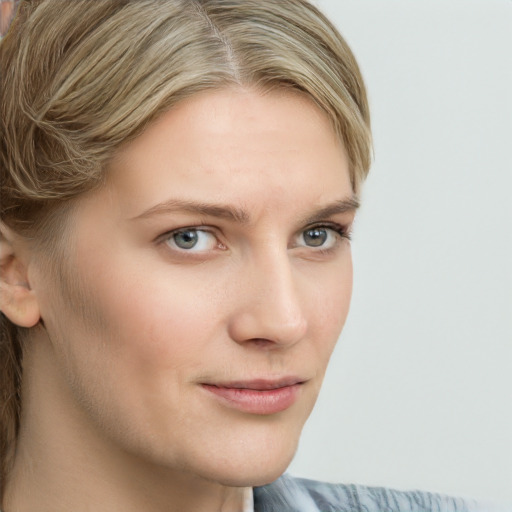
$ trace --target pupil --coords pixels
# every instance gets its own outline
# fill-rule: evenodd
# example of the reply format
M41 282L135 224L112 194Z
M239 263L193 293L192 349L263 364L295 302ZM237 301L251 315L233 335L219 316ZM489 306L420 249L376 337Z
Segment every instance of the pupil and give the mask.
M198 240L198 236L197 232L193 231L183 231L174 235L174 240L177 246L181 248L187 249L192 248L197 244Z
M303 236L306 244L310 246L320 246L324 244L327 239L327 233L325 229L316 228L312 229L306 231Z

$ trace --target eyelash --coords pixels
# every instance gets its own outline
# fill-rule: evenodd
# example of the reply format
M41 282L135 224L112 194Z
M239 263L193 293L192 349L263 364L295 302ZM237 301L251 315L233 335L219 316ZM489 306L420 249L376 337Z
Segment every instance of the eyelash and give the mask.
M326 248L310 246L301 246L311 249L315 252L321 254L328 254L335 251L342 240L351 241L351 226L346 226L336 223L329 222L310 225L300 231L297 237L303 236L304 233L315 229L324 229L333 231L339 238L338 243L335 243L332 247ZM191 225L184 227L175 229L164 233L157 238L157 243L164 244L174 236L181 232L192 231L200 231L208 233L218 239L216 232L212 228L202 225ZM202 253L193 252L186 249L177 249L168 246L170 250L178 253L185 254L189 257L202 256L206 250ZM218 241L217 245L221 250L225 249L224 243Z
M321 223L319 224L315 224L304 229L302 232L307 231L313 229L329 229L337 233L341 238L346 239L350 241L352 237L351 227L342 225L337 223Z

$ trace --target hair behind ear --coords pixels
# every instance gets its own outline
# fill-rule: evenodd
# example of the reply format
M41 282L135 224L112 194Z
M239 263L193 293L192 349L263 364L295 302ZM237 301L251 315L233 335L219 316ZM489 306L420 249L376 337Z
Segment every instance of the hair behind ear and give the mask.
M22 351L20 341L20 328L9 321L4 314L0 312L0 497L3 493L5 482L5 478L13 462L16 439L18 435L21 392L21 377Z

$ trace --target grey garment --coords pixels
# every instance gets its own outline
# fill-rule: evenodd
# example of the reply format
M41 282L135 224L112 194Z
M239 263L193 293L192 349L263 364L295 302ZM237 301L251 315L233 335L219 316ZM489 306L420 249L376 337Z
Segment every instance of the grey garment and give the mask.
M269 485L254 488L254 512L512 512L512 506L501 506L479 503L475 501L449 497L437 494L418 491L399 491L383 488L354 485L334 484L292 477L284 474L281 478Z
M497 508L470 500L449 497L437 494L417 491L397 491L384 488L353 485L333 484L292 477L288 475L284 475L273 483L265 486L254 488L254 512L261 512L512 512L512 508Z

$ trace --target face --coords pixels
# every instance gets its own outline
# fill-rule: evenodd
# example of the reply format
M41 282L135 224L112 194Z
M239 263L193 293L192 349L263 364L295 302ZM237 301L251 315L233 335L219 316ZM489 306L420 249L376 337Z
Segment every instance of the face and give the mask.
M52 284L35 275L41 312L48 333L59 384L56 396L77 412L74 428L107 437L109 449L123 450L159 466L186 472L230 485L259 485L275 479L285 470L295 451L301 430L316 400L329 358L348 313L352 282L352 265L348 232L354 216L355 203L349 177L347 156L325 116L311 101L298 93L228 89L198 94L165 114L138 138L124 147L112 162L108 180L103 188L82 198L73 215L69 260L63 270L68 286Z

